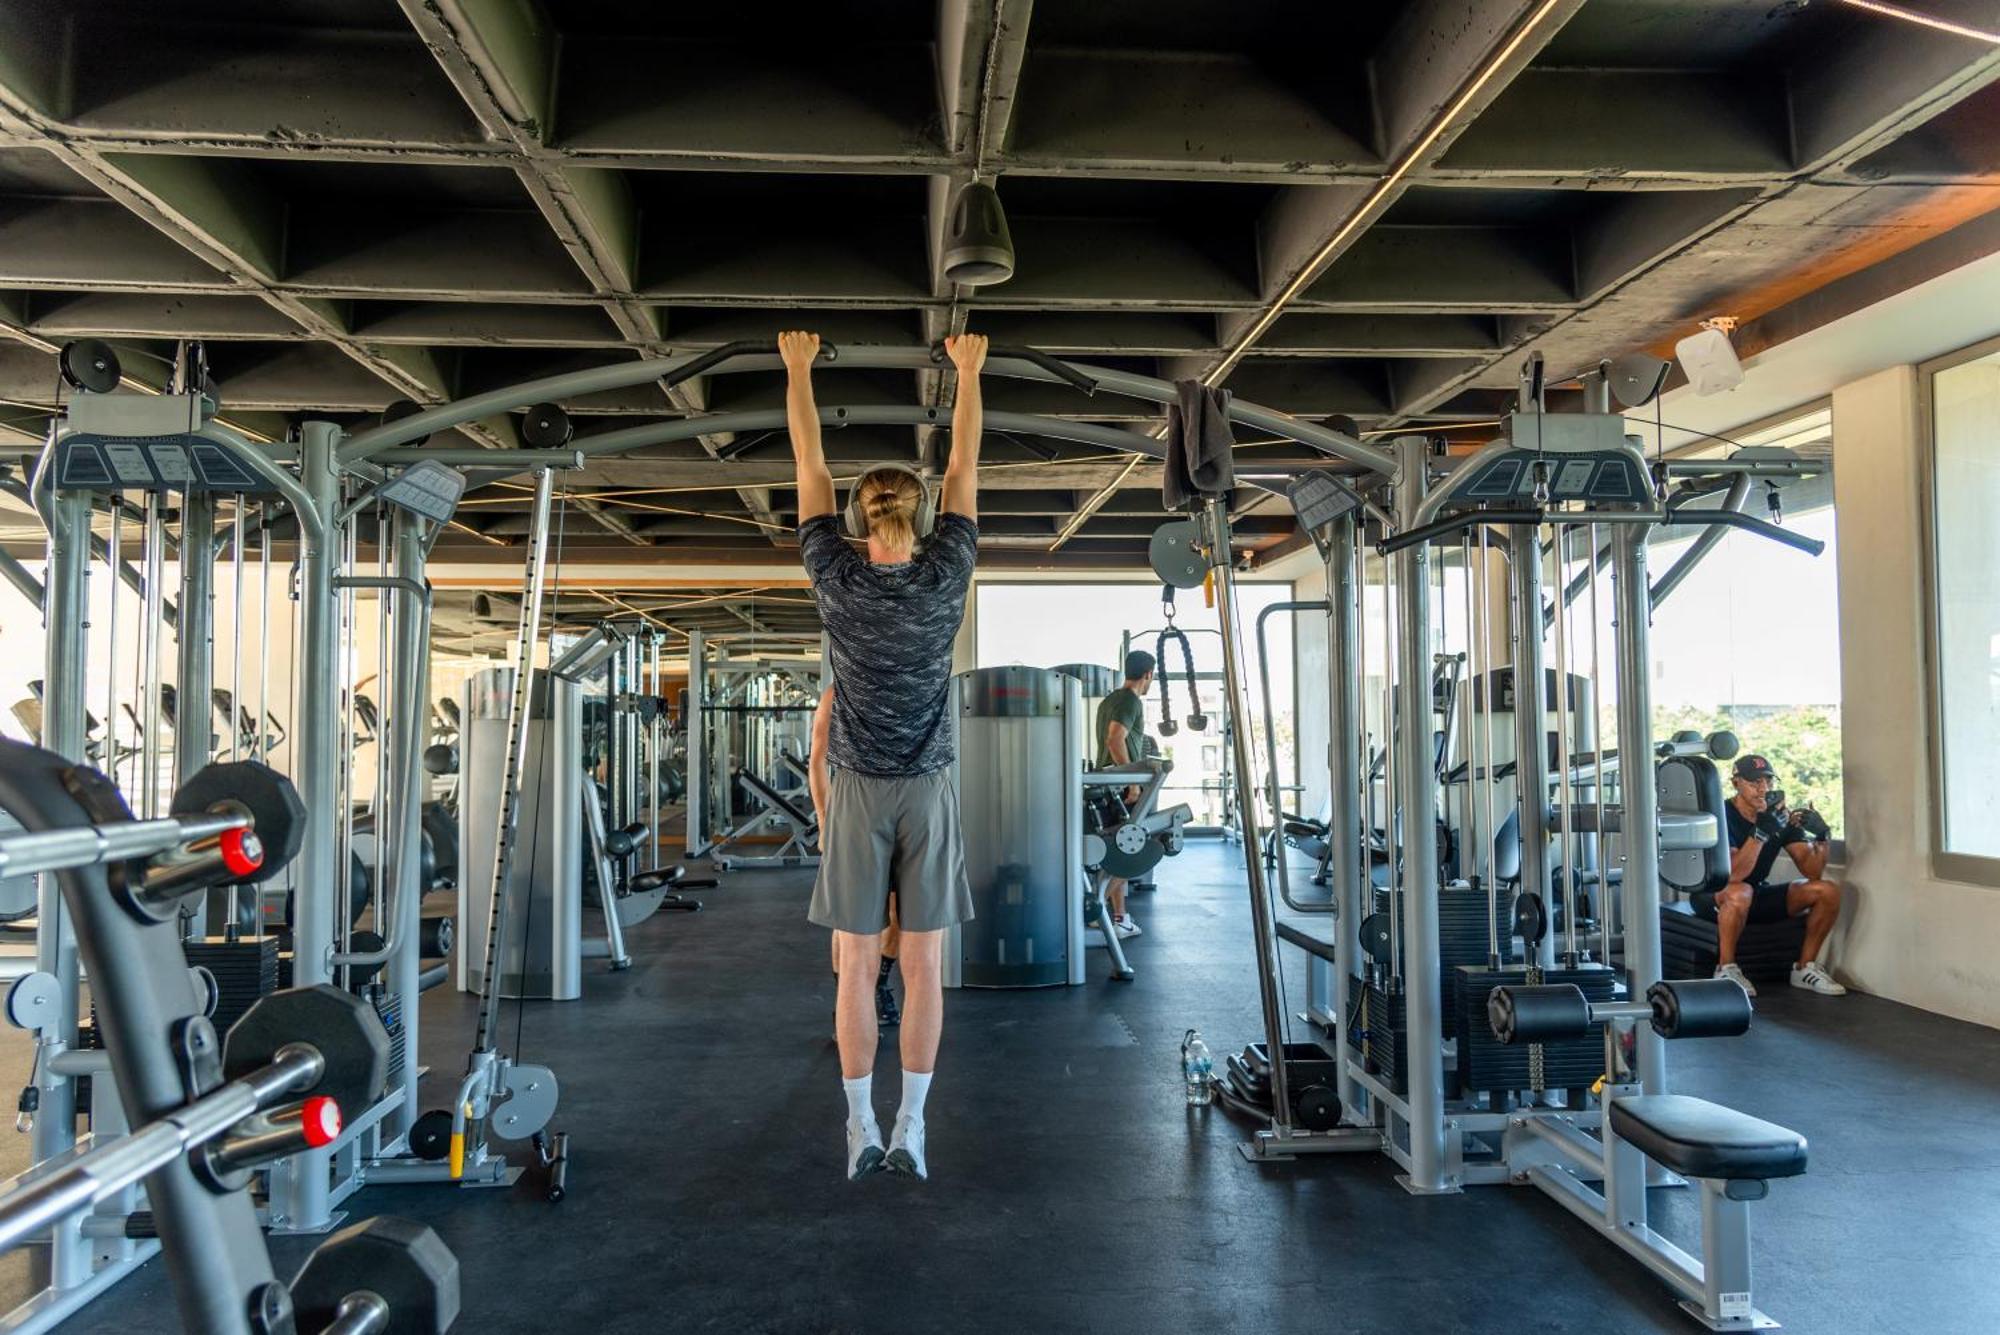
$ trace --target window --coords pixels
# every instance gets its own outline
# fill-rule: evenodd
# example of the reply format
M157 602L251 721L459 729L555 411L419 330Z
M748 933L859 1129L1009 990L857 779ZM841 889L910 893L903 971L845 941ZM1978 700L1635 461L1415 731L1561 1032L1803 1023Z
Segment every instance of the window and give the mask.
M1836 539L1830 474L1786 484L1779 493L1781 521L1786 529L1827 543L1817 558L1749 532L1730 531L1656 609L1651 632L1653 728L1656 739L1687 728L1704 733L1723 727L1738 734L1743 750L1769 757L1790 806L1815 805L1839 836L1844 832L1841 749L1841 700ZM1730 433L1732 440L1752 446L1781 445L1809 456L1831 452L1831 409L1819 408L1756 428ZM1693 546L1697 535L1684 530L1662 530L1647 552L1651 577L1656 585ZM1743 508L1757 518L1770 518L1763 483L1755 483ZM1678 457L1731 454L1734 444L1712 442ZM1695 504L1721 505L1719 496Z
M976 585L975 655L979 666L1022 664L1044 668L1074 661L1116 665L1128 634L1134 647L1152 652L1163 621L1158 584L981 584ZM1200 682L1201 707L1212 721L1205 732L1195 734L1184 725L1189 711L1177 649L1172 652L1172 703L1182 726L1173 738L1158 736L1158 689L1148 700L1147 732L1175 767L1162 793L1162 803L1188 803L1196 826L1225 825L1234 802L1228 793L1227 747L1219 731L1221 652L1218 618L1198 589L1179 593L1175 623L1187 634ZM1262 694L1256 657L1255 618L1267 606L1293 597L1289 583L1239 581L1237 585L1241 642L1252 720L1253 783L1260 796L1266 784ZM1274 614L1267 624L1267 646L1281 785L1296 784L1294 663L1291 617ZM1269 822L1268 804L1259 799L1259 822Z
M1937 745L1936 847L1941 875L1991 882L2000 879L2000 520L2000 347L1989 344L1933 366L1929 378L1932 442L1931 591L1933 598L1933 692Z

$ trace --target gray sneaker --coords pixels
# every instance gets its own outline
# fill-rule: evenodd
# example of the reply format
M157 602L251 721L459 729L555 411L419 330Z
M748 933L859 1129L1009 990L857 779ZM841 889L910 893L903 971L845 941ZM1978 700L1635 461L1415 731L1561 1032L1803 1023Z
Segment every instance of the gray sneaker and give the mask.
M915 1122L899 1117L896 1122L886 1163L890 1171L913 1177L920 1181L927 1180L927 1166L925 1156L925 1130L922 1121Z
M858 1125L851 1121L847 1123L848 1175L849 1181L857 1181L866 1176L882 1170L885 1164L885 1153L878 1124L872 1120Z
M1719 979L1726 978L1738 984L1750 997L1757 996L1757 989L1743 973L1738 965L1732 962L1718 968L1713 976Z

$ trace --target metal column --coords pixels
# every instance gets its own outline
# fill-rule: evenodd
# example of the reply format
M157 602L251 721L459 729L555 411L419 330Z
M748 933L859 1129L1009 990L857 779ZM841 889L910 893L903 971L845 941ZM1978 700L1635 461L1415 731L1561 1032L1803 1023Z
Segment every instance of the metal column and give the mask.
M1430 610L1430 552L1421 542L1395 553L1398 625L1395 699L1400 723L1390 733L1395 748L1400 837L1394 840L1400 868L1407 1032L1410 1171L1399 1180L1413 1193L1457 1191L1458 1183L1448 1175L1443 1100L1442 1035L1437 850L1432 828L1437 807L1435 764L1430 726L1432 642ZM1399 466L1395 491L1399 525L1412 526L1426 488L1429 447L1421 437L1400 437L1394 442Z
M1268 1053L1274 1122L1282 1128L1291 1125L1291 1105L1285 1057L1284 999L1278 991L1278 945L1262 859L1258 854L1252 774L1256 772L1250 749L1247 696L1239 647L1227 502L1225 497L1210 497L1203 519L1222 641L1224 717L1243 724L1229 729L1235 762L1253 925L1256 939L1261 1005Z
M208 763L213 718L214 538L216 506L211 494L191 492L183 494L181 513L179 614L177 628L177 708L175 718L175 788ZM207 894L189 900L185 934L196 939L207 933Z
M683 724L685 737L684 758L685 784L684 836L686 857L694 858L708 846L705 831L706 812L709 796L704 705L705 681L705 634L697 628L688 631L688 663Z
M87 583L91 506L87 492L50 494L45 515L49 530L44 603L45 649L42 747L73 761L83 761L86 717ZM44 1023L37 1036L39 1104L32 1131L32 1161L45 1164L70 1151L75 1143L76 1087L72 1079L52 1071L52 1057L77 1045L79 1016L80 958L74 923L63 897L60 873L42 873L37 883L36 969L57 979L55 1014ZM80 1218L71 1218L53 1228L48 1282L58 1289L82 1284L91 1274L90 1244L80 1235Z
M1335 908L1332 997L1335 1016L1336 1051L1344 1058L1337 1063L1337 1091L1343 1110L1357 1109L1361 1091L1347 1062L1351 996L1366 873L1361 860L1366 812L1355 805L1353 777L1363 773L1361 729L1361 664L1357 661L1359 580L1354 529L1360 517L1352 512L1331 525L1327 558L1328 642L1328 738L1331 806L1328 827L1330 886Z
M294 778L307 814L301 851L291 870L294 899L294 986L304 987L331 981L335 901L346 904L344 871L336 873L340 757L334 719L341 706L335 675L340 648L334 578L340 550L339 529L330 522L338 507L339 483L333 459L341 432L334 424L313 420L302 427L299 457L300 481L320 523L301 522L298 583L300 633L295 674L299 701L291 735ZM274 1226L289 1232L323 1232L335 1223L330 1201L329 1149L308 1150L275 1166L271 1174L271 1208Z
M395 737L394 795L388 816L396 853L396 920L387 934L399 946L385 966L386 983L401 1004L404 1085L400 1105L389 1113L383 1124L384 1141L406 1135L418 1116L420 948L423 891L420 874L425 777L421 767L427 714L422 705L430 699L428 627L419 609L406 601L395 617L392 662L394 690L384 695L401 706L396 712L407 716L407 724L389 729ZM421 585L426 582L426 523L397 509L392 524L395 576Z
M1646 527L1619 525L1612 530L1618 746L1623 813L1620 847L1623 863L1624 962L1631 996L1640 997L1662 976L1662 955L1659 917L1659 849L1657 776L1651 760L1650 641ZM1635 1025L1637 1070L1645 1094L1667 1093L1664 1041L1647 1025Z
M1547 904L1549 892L1547 803L1548 765L1546 730L1546 671L1542 633L1543 578L1538 525L1509 526L1512 596L1510 612L1512 660L1514 683L1515 782L1520 834L1520 890L1535 893ZM1548 931L1537 950L1535 959L1545 968L1554 966L1554 931Z

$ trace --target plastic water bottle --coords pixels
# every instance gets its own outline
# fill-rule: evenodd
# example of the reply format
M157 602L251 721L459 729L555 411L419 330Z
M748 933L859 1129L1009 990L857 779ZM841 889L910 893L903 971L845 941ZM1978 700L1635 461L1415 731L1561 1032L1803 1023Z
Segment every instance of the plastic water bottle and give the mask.
M1185 1033L1181 1051L1183 1071L1187 1088L1186 1098L1189 1106L1207 1106L1213 1102L1213 1065L1210 1052L1197 1029L1190 1029Z

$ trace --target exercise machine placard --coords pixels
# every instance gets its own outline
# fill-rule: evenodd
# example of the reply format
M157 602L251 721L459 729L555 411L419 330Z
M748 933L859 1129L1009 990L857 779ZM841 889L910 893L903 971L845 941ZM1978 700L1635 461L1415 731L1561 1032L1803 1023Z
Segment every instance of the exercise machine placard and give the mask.
M100 491L150 491L260 493L276 490L234 458L228 449L202 437L187 434L146 437L109 437L73 432L57 441L55 485L62 489Z

